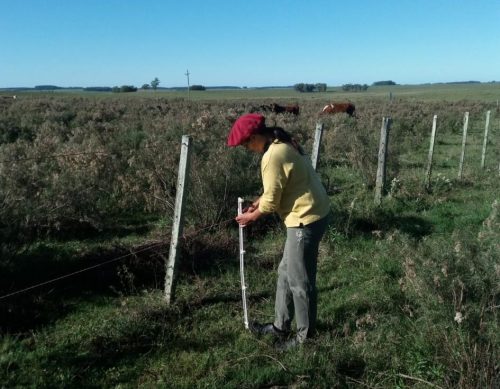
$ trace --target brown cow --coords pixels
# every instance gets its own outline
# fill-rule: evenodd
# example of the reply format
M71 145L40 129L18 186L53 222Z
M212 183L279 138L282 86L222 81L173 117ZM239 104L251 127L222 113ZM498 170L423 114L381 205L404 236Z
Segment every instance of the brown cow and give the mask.
M347 102L343 102L341 103L331 103L326 105L321 112L321 114L326 114L347 113L351 118L354 114L355 108L354 104Z
M284 107L284 112L286 113L290 113L294 115L298 115L299 113L299 108L298 104L289 104L285 106ZM275 111L273 112L277 112L279 111Z
M298 115L299 113L299 106L296 104L289 104L285 106L280 105L276 103L272 103L268 105L262 105L258 108L263 111L269 111L275 113L289 113L294 115Z

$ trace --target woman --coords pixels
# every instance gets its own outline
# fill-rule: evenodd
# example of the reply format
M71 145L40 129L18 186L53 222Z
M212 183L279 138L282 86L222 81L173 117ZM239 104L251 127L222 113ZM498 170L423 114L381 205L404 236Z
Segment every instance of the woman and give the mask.
M310 160L297 143L286 131L279 127L267 127L263 115L253 113L243 115L236 120L228 136L227 145L233 147L241 145L253 152L263 154L261 165L261 172L263 184L263 194L235 220L244 227L254 222L263 216L274 212L278 213L287 228L287 236L283 256L279 266L275 305L275 318L274 323L261 324L256 322L252 323L250 328L256 335L271 334L278 338L277 348L282 351L303 343L307 338L312 336L316 324L317 306L316 274L319 243L326 229L331 214L329 199L325 190L312 166ZM289 337L294 316L296 320L297 332L295 337Z

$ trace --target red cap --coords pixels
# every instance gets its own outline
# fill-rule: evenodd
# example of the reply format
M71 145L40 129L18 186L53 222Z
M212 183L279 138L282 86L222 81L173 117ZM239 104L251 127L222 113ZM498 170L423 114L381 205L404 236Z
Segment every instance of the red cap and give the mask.
M227 139L227 145L231 147L240 145L250 138L250 136L258 132L265 127L265 118L263 115L255 113L251 113L242 115L238 118L232 127Z

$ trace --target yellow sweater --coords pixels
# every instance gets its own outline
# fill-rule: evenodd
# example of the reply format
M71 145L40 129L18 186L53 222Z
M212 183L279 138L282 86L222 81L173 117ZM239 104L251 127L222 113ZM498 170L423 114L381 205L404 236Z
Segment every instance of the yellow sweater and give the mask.
M291 145L274 141L264 154L261 163L261 171L264 190L259 203L259 210L263 213L277 212L287 227L296 227L312 223L326 216L330 211L330 202L326 192L315 171L308 156L301 156Z

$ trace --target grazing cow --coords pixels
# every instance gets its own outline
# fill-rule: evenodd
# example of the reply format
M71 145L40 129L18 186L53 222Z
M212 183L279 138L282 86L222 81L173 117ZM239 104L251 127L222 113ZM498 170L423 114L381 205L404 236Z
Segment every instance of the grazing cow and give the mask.
M298 115L299 113L299 106L296 104L290 104L283 106L276 103L272 103L268 105L262 105L258 108L263 111L277 113L289 113L294 115Z
M321 113L322 114L326 114L347 113L351 118L354 114L355 108L354 104L346 102L341 102L343 103L331 103L326 105L323 109Z
M286 113L290 113L294 115L299 115L299 108L298 104L289 104L284 107Z

